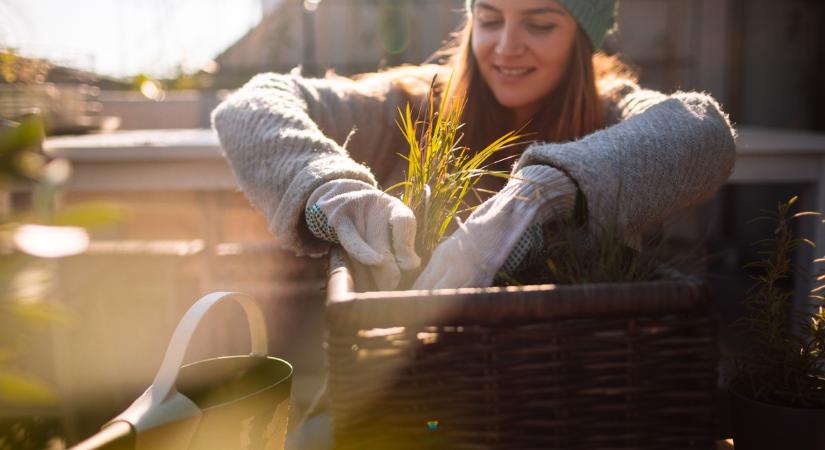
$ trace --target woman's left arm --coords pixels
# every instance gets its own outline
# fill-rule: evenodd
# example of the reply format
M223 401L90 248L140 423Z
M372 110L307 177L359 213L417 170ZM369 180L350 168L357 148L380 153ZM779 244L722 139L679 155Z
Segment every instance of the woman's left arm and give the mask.
M618 100L613 112L621 122L574 142L559 144L534 144L525 151L514 170L537 164L550 165L566 173L577 185L585 203L589 229L593 234L613 229L628 242L638 237L648 225L662 222L681 209L708 200L730 176L735 160L734 131L727 117L713 98L703 93L678 93L668 96L657 92L641 90L632 83L622 83L612 92Z

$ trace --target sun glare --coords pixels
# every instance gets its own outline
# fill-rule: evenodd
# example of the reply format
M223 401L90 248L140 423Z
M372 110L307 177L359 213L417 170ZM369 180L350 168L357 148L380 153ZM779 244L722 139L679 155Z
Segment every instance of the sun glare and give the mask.
M29 0L0 8L0 47L14 48L27 56L47 58L57 63L117 76L124 76L142 73L155 77L161 77L172 74L177 70L193 71L208 65L214 58L258 23L262 17L264 6L261 0L234 0L230 2L219 0L126 0L114 2L109 0L81 0L70 2L55 0ZM268 2L269 8L278 2Z
M45 258L57 258L80 254L88 248L90 240L85 229L77 227L64 227L27 224L21 226L16 230L13 240L18 250L33 256Z

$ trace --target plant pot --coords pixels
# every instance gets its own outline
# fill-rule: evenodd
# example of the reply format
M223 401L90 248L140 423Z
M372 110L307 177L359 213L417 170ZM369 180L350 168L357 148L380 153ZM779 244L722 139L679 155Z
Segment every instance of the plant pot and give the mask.
M328 395L336 449L604 449L713 449L716 426L717 328L705 285L686 277L651 282L571 286L539 285L519 287L428 291L356 292L347 257L336 251L331 259L327 310Z
M816 409L796 408L763 403L730 391L732 431L736 450L773 450L782 449L805 450L820 450L825 449L825 409Z

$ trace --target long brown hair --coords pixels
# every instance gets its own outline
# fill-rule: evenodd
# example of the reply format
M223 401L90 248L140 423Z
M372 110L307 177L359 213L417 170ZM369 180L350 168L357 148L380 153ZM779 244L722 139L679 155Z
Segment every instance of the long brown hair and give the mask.
M602 102L598 90L598 85L601 80L612 77L635 78L631 70L617 59L600 52L594 53L591 43L580 27L575 39L570 65L560 84L546 99L539 110L522 131L530 142L566 142L576 140L604 127L605 120ZM466 105L462 121L467 124L463 143L473 149L481 149L498 137L511 130L513 122L512 112L498 103L493 94L482 78L471 47L472 29L472 20L468 19L463 28L454 35L452 43L437 53L440 57L448 56L448 64L453 70L453 82L448 97L465 99ZM511 155L524 149L524 145L511 149Z
M473 21L469 17L460 30L454 33L448 43L431 57L437 76L435 80L429 79L415 66L405 65L374 73L358 75L355 79L366 82L365 88L373 81L388 81L398 87L404 101L421 105L420 101L427 96L429 91L438 98L445 97L467 101L461 121L466 124L461 144L475 151L479 151L498 138L512 130L513 112L499 104L481 76L471 45ZM616 57L595 51L585 33L579 28L576 35L571 60L559 86L547 96L540 109L520 133L525 137L521 145L514 145L498 156L503 161L488 168L506 172L520 153L532 142L562 143L576 140L606 126L601 86L610 86L613 79L637 80L636 73ZM443 92L451 72L453 80L449 92Z

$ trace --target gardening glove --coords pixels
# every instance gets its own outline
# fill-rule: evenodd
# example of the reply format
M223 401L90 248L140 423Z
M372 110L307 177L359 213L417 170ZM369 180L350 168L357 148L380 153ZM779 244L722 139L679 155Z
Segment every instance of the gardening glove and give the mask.
M577 189L573 182L563 173L549 166L533 165L525 167L513 175L501 191L480 205L463 224L459 222L459 229L436 248L428 265L413 285L413 289L432 289L489 286L511 252L530 226L543 223L549 219L568 216L573 213Z
M340 244L352 258L368 267L379 290L390 290L397 287L401 278L401 270L412 270L419 267L420 259L415 252L416 221L413 212L398 199L361 181L343 179L330 181L315 189L308 199L305 213L307 225L314 236L327 241Z
M540 260L544 250L544 233L541 223L536 223L525 230L505 261L502 265L498 272L499 276L512 279L512 277L523 269L530 266Z

